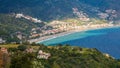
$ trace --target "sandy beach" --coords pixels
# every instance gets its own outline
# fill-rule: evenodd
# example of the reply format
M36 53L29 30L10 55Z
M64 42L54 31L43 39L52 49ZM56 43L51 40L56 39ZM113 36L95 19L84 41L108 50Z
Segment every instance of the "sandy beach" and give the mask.
M28 40L30 43L34 43L32 42L38 43L49 40L59 37L71 34L76 32L80 32L90 30L99 29L106 28L117 27L110 24L98 24L96 25L91 25L87 26L83 25L84 26L77 26L75 30L71 30L64 32L63 32L56 34L42 37L34 39Z
M56 34L47 36L42 37L34 39L28 40L30 43L34 43L32 42L38 43L49 40L59 37L71 34L76 32L78 31L73 30L72 31L68 31Z

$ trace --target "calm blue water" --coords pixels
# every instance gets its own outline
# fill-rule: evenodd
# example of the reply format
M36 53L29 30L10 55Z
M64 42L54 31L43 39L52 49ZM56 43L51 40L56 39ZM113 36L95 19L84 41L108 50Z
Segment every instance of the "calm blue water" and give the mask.
M42 43L46 45L59 44L69 44L75 46L85 47L90 48L96 48L102 52L107 53L116 58L120 58L120 27L116 27L112 28L107 28L103 29L91 30L83 32L79 32L75 33L65 36L60 37L50 40L42 42Z

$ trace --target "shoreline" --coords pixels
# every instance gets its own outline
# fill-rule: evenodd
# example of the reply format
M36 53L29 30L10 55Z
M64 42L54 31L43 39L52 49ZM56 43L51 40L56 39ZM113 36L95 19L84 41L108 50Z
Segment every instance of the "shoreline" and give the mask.
M97 27L96 25L84 26L79 26L79 28L75 30L71 30L69 31L63 32L56 34L42 37L30 40L28 41L31 43L36 42L34 43L39 43L50 40L56 38L60 37L71 34L78 32L88 31L91 30L102 29L109 28L120 27L119 25L110 25L108 24L104 26L102 26L98 24L97 23Z
M43 42L49 40L63 36L71 34L77 32L73 30L73 31L62 32L57 34L46 36L35 39L29 40L30 43L34 42L37 43Z

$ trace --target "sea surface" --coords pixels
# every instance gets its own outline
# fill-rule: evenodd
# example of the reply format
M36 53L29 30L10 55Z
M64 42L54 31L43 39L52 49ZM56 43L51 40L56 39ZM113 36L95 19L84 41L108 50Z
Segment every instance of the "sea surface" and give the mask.
M78 32L67 35L60 37L59 37L49 40L41 42L42 43L46 45L50 45L61 44L69 44L73 46L76 46L90 48L96 48L101 51L101 52L110 54L111 56L118 59L119 58L120 60L120 27L114 27L110 28L105 28L101 29L91 30L80 32Z

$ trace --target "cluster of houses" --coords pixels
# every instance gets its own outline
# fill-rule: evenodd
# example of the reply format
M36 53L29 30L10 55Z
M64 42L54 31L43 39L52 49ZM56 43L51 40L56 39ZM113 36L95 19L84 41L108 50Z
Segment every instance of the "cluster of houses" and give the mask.
M38 18L34 18L30 16L26 16L22 14L16 14L16 18L24 18L33 22L37 23L41 23L43 21L36 19Z
M79 11L78 8L73 8L73 13L78 16L78 18L82 21L90 21L90 18L88 18L87 14L82 11Z
M54 21L49 24L49 25L53 26L54 29L59 29L60 32L65 31L72 30L76 27L74 26L77 26L77 23L71 22L66 22L58 21Z
M0 44L7 42L1 38L0 39Z
M37 56L38 59L48 59L51 55L52 54L44 52L41 50L39 50ZM33 48L29 47L31 48L28 48L24 51L27 53L31 53L36 52Z
M50 30L54 29L52 27L52 26L47 25L44 21L43 23L40 23L40 26L35 28L33 28L31 29L29 38L35 38L46 35L44 32Z
M52 55L50 53L42 52L44 51L40 50L39 49L37 58L40 59L47 59Z
M34 49L30 47L31 48L27 48L25 51L28 53L30 53L34 52Z
M75 26L77 26L77 23L72 22L74 23L69 22L55 21L50 22L52 23L47 24L47 26L51 26L53 28L49 28L45 30L40 28L39 29L35 28L33 28L31 34L30 38L38 37L42 37L47 35L51 35L59 33L66 31L73 30L75 29ZM40 30L39 31L39 32L36 31Z
M39 50L37 56L38 59L48 59L51 55L52 54L44 52L41 50ZM38 51L30 47L25 50L26 53L31 53L36 52Z
M40 34L40 36L47 35L55 34L60 32L60 30L58 29L51 29L53 30L49 30L43 31L43 34Z
M48 59L51 55L52 54L44 52L41 50L39 50L37 56L38 59ZM28 53L37 52L32 48L27 48L25 51Z

